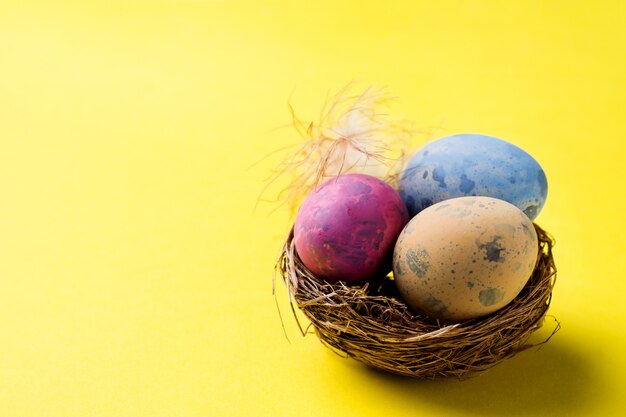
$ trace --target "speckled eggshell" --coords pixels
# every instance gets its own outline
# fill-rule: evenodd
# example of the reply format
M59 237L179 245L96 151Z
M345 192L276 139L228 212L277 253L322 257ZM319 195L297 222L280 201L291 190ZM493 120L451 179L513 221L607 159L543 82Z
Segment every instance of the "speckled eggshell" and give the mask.
M296 249L302 262L316 275L329 281L342 281L353 283L369 279L381 274L385 276L391 269L391 259L397 237L409 219L407 209L396 190L384 182L374 177L362 174L345 174L327 181L308 196L299 209L294 226L294 237Z
M398 289L405 302L415 310L442 321L455 322L476 318L492 313L510 303L523 288L530 277L535 266L538 250L537 234L531 221L521 210L508 202L488 197L459 197L435 204L422 211L409 222L400 234L394 250L393 263L394 278Z
M412 216L431 205L452 198L467 196L486 196L505 200L516 206L526 214L531 220L535 219L545 204L548 188L546 176L542 168L534 158L516 145L495 137L477 134L456 134L439 139L423 147L412 157L401 178L399 191Z

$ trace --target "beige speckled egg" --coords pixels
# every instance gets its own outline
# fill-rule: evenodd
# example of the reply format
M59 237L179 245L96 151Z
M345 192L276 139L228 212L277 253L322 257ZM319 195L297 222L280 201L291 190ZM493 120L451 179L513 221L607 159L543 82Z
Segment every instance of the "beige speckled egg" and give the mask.
M532 222L519 208L505 201L488 197L461 197L442 201L421 211L407 224L397 240L393 256L394 279L401 296L410 307L431 317L449 322L462 321L487 315L507 305L518 295L532 274L537 259L538 239Z

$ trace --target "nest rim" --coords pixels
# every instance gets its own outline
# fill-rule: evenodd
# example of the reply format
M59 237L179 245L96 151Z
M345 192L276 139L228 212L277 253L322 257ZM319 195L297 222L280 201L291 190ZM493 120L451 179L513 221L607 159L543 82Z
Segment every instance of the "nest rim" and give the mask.
M391 278L386 275L359 285L347 285L344 281L328 282L314 275L301 261L296 251L292 228L285 242L276 267L286 285L293 314L303 335L307 334L300 323L295 310L296 306L306 317L320 341L336 353L390 373L424 379L455 376L461 378L475 376L526 349L546 343L561 327L555 317L556 327L546 339L537 343L528 343L529 337L542 326L552 299L552 291L556 281L556 267L552 252L556 239L534 222L538 238L537 260L533 272L525 286L514 300L499 310L487 316L458 323L444 323L414 312L402 301Z

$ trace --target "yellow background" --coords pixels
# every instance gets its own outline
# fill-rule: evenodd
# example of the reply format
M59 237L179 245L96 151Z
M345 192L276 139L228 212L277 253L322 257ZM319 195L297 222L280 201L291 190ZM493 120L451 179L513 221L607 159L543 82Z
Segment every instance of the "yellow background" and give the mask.
M579 1L251 2L173 0L137 2L1 1L0 11L0 416L502 416L612 416L626 411L625 191L626 41L626 2ZM525 352L473 380L414 381L378 373L326 350L313 335L302 339L291 317L283 286L276 292L290 342L284 336L271 286L273 264L289 225L288 214L268 203L253 208L276 157L262 157L299 139L292 129L274 129L289 123L288 98L304 118L315 118L327 95L350 81L385 86L398 98L392 112L415 121L416 126L442 126L441 134L472 131L500 136L526 149L544 166L550 186L547 204L537 221L557 237L556 258L559 275L550 312L560 320L563 329L542 349ZM554 324L547 320L544 337Z

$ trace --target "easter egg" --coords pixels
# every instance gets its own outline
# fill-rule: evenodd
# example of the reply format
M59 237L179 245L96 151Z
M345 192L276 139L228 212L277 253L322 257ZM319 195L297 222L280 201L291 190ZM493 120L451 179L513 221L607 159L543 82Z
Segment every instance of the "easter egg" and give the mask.
M326 181L308 196L299 209L294 226L294 238L296 250L304 265L317 276L330 281L342 280L351 283L365 280L390 271L391 258L396 239L402 229L409 219L407 209L396 190L384 182L374 177L362 174L346 174Z
M443 321L462 321L488 315L510 303L521 291L533 272L538 254L538 239L534 226L528 217L515 206L505 201L488 197L470 197L450 199L433 205L423 210L412 219L401 232L394 250L393 261L394 281L404 301L414 310Z
M441 138L421 148L410 161L401 178L399 191L412 216L431 205L452 198L466 196L487 196L504 200L518 207L533 221L544 206L547 195L547 181L545 173L537 161L522 149L508 142L494 137L477 134L459 134Z

